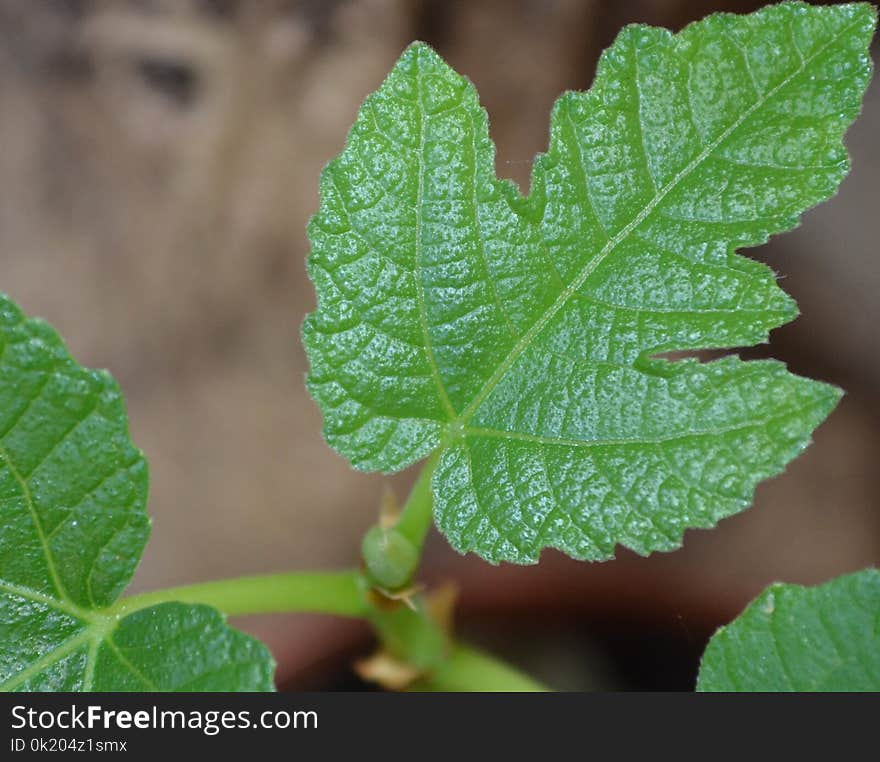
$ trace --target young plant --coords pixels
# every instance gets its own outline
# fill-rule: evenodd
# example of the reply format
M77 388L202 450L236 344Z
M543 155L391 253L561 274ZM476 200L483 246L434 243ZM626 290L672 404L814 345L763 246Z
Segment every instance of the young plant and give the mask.
M541 687L515 670L453 639L442 595L423 595L412 585L432 518L455 549L495 562L536 563L545 547L593 562L611 558L619 544L642 554L677 549L687 528L709 527L749 506L757 482L781 472L841 397L838 388L793 375L776 361L665 359L663 353L755 345L798 313L769 268L736 252L796 226L803 211L832 196L849 168L842 135L857 114L872 69L867 53L877 16L867 3L818 8L790 1L746 16L714 15L677 33L638 25L627 27L602 56L590 91L564 94L552 109L549 150L535 161L529 195L496 177L487 119L473 86L421 42L409 46L378 91L365 100L344 149L321 174L321 207L310 223L308 271L318 291L318 308L303 324L310 390L324 414L326 440L358 469L393 472L428 458L400 515L387 515L364 537L362 569L335 573L292 573L209 583L121 598L148 538L146 462L129 441L122 399L110 376L78 367L51 329L0 300L0 681L7 690L264 690L272 688L272 660L263 645L225 625L224 614L316 610L371 621L382 650L360 669L394 687L527 690ZM880 574L866 572L811 591L774 587L711 641L698 687L727 690L880 687L877 659ZM778 666L764 656L776 645Z

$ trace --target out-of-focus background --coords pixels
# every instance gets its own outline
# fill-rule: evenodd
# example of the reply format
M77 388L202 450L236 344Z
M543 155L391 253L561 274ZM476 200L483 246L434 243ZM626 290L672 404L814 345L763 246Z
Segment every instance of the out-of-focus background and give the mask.
M340 148L362 98L376 88L407 42L423 38L474 81L489 112L500 174L526 185L532 156L546 147L549 109L562 90L588 88L598 54L625 23L640 21L675 29L713 10L751 11L763 3L645 0L0 0L0 289L57 327L83 365L110 368L127 394L133 437L151 461L153 537L134 583L136 589L299 567L327 568L353 563L363 531L375 521L384 482L403 495L413 474L387 478L357 474L320 439L320 415L302 386L307 364L298 337L300 323L315 301L304 271L306 219L316 210L318 171ZM804 316L773 335L772 345L745 353L781 357L797 372L837 383L849 392L809 449L784 475L759 487L754 508L709 532L689 531L682 551L642 558L626 552L606 564L578 564L548 551L539 567L494 567L457 555L435 534L429 545L424 576L433 581L452 579L461 587L458 629L562 689L693 688L698 658L708 636L772 580L812 583L880 562L880 390L878 212L880 208L880 87L875 83L848 141L855 168L835 199L807 215L801 229L751 253L780 272ZM369 634L359 625L311 615L244 620L238 624L266 639L278 658L280 685L291 688L356 687L348 662L370 651Z

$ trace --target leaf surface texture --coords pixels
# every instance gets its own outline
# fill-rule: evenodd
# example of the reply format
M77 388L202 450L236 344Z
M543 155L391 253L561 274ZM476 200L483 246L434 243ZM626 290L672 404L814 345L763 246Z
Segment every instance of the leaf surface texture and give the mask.
M227 626L219 612L206 606L165 603L128 613L114 605L136 568L149 534L149 520L145 511L149 475L145 458L130 442L124 403L117 385L107 372L84 369L70 357L57 333L40 320L27 319L9 299L0 294L0 589L0 690L67 691L271 690L274 664L263 644Z
M591 90L564 94L552 109L549 150L535 161L529 197L495 175L495 152L476 90L423 43L409 46L379 90L365 100L344 149L322 174L320 210L311 221L308 269L320 303L302 331L310 362L309 389L323 410L325 439L359 469L394 472L442 447L433 482L435 522L457 550L475 552L491 561L536 562L543 547L555 547L578 559L607 560L619 543L640 553L677 548L688 527L706 527L749 506L757 482L779 473L803 448L840 397L838 389L792 375L780 363L726 358L710 363L658 359L660 352L752 346L798 314L769 267L735 253L796 226L802 212L833 195L849 167L841 136L858 113L871 68L867 52L876 18L869 4L818 7L786 2L743 17L719 13L676 33L639 25L626 27L601 58Z
M712 638L702 659L697 689L703 691L880 691L880 570L870 569L841 577L816 587L782 584L771 585L731 624L720 629Z

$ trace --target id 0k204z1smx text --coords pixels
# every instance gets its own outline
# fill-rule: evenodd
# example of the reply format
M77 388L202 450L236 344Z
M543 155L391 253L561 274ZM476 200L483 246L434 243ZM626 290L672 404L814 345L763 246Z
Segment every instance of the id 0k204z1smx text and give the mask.
M10 752L123 752L127 751L127 740L100 740L57 737L49 738L21 738L10 738Z

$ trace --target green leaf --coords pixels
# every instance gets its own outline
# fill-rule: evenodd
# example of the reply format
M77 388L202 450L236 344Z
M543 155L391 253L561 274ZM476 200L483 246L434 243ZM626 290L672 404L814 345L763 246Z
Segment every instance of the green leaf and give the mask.
M841 577L813 588L784 584L772 584L730 625L720 628L712 638L702 658L697 688L701 691L880 691L880 570L870 569Z
M562 95L553 110L549 151L536 161L529 198L494 175L494 150L475 89L422 43L408 47L380 89L365 100L343 151L322 173L320 210L309 224L309 269L320 303L302 327L310 365L308 386L323 411L325 439L359 469L394 472L441 448L433 483L435 521L456 549L476 552L490 561L535 562L544 546L584 559L608 559L620 543L640 553L677 548L687 527L707 527L749 505L757 482L778 473L801 451L840 397L839 389L790 375L779 362L743 362L734 356L710 363L659 360L658 352L756 345L797 312L770 269L735 252L795 226L802 212L832 195L849 168L841 136L856 115L871 71L867 50L876 16L866 3L823 8L787 2L747 16L715 15L676 34L644 26L628 26L601 58L592 90Z
M136 568L150 531L145 508L148 486L147 463L130 441L122 394L108 373L84 369L71 359L58 335L44 322L26 318L8 298L0 294L0 690L269 690L272 686L273 661L263 645L227 626L219 613L209 607L167 603L132 612L115 603Z

